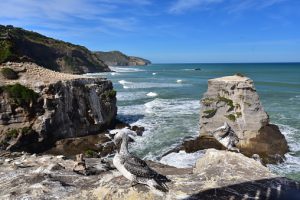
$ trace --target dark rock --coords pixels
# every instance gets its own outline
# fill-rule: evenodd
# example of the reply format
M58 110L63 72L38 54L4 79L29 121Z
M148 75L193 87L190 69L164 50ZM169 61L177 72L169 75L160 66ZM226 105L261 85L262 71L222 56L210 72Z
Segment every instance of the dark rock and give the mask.
M142 136L144 131L145 131L145 128L143 127L137 126L135 125L130 128L130 129L136 132L138 136Z

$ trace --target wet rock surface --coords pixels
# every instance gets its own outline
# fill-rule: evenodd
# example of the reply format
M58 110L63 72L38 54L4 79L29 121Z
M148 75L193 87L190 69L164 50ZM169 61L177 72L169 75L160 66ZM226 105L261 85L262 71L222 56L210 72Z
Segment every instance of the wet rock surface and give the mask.
M147 162L151 167L170 178L172 182L168 183L169 193L162 193L158 191L151 190L144 185L130 186L130 182L117 171L110 166L110 161L102 160L98 158L83 158L76 161L60 156L45 155L41 156L20 153L16 156L1 154L0 163L0 199L69 199L200 199L241 199L245 198L270 199L296 199L300 193L300 187L299 183L285 178L279 177L273 174L266 168L258 162L241 154L225 151L221 151L210 149L209 148L203 158L199 159L194 169L179 169L153 162ZM87 170L88 174L83 175L73 170L83 162L85 166L82 170Z
M235 75L208 80L208 89L201 100L200 123L200 136L205 136L222 126L226 121L239 138L237 146L244 155L251 156L254 154L260 155L265 163L275 163L279 160L274 157L283 157L288 151L288 147L287 142L279 130L277 126L269 123L269 118L260 101L252 80L246 77Z

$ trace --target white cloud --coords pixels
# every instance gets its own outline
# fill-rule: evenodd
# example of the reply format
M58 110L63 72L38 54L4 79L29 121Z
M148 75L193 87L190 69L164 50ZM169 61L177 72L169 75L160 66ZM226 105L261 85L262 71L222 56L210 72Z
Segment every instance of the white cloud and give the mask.
M282 2L287 1L288 0L242 0L244 1L238 0L231 0L231 4L229 4L228 9L228 11L229 13L242 12L246 10L255 9L257 10L266 8Z
M210 4L219 3L224 1L222 0L178 0L169 8L169 12L175 14L179 14L191 9L195 8L196 7L206 6Z

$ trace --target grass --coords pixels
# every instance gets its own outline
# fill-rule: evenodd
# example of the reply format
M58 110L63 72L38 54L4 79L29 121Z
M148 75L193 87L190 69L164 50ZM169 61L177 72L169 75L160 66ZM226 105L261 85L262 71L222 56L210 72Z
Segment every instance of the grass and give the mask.
M227 115L225 115L225 117L234 122L236 121L236 119L235 115L231 114Z
M111 89L112 90L106 90L103 94L103 98L107 100L110 100L115 98L117 93L115 90Z
M206 118L210 118L214 116L216 114L217 110L218 109L213 109L209 110L206 110L202 112L207 115L203 116Z
M212 104L215 100L214 98L204 98L202 101L202 103L206 106L208 106Z
M4 41L0 41L0 63L6 62L11 56L12 55L11 48L12 45L11 44L9 41L3 40Z
M15 80L19 78L18 75L19 74L12 69L10 68L2 68L1 70L1 74L7 79L11 80Z
M0 89L0 92L4 92L8 93L9 97L13 99L15 103L19 106L26 105L28 106L31 103L36 101L39 95L32 90L18 83L17 83L13 85L2 86Z
M6 132L6 136L11 139L12 138L16 138L18 135L19 131L17 129L14 129L10 130Z
M93 156L98 155L96 154L98 153L93 150L89 150L91 149L85 151L85 155L88 157L95 157Z
M230 99L223 97L219 96L218 99L219 102L225 102L229 107L228 111L226 112L232 111L234 108L233 101Z
M242 116L242 113L240 112L236 112L236 117L238 118Z

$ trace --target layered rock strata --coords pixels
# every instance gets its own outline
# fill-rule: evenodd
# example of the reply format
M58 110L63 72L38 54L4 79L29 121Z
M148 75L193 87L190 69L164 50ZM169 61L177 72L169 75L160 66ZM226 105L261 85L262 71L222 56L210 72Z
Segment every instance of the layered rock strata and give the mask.
M83 136L98 133L113 124L117 113L116 100L116 93L113 89L112 82L103 78L92 78L76 75L65 74L51 71L38 66L32 63L5 63L0 68L10 68L18 71L19 79L15 80L6 80L1 77L0 84L1 88L0 93L0 146L5 149L14 150L29 150L33 151L59 139Z
M245 154L249 156L253 154L258 154L264 158L272 160L272 158L284 155L288 150L287 142L277 126L269 123L269 117L263 108L255 88L252 80L246 77L235 75L208 80L208 89L201 100L200 123L200 136L206 136L227 122L239 138L238 148Z

